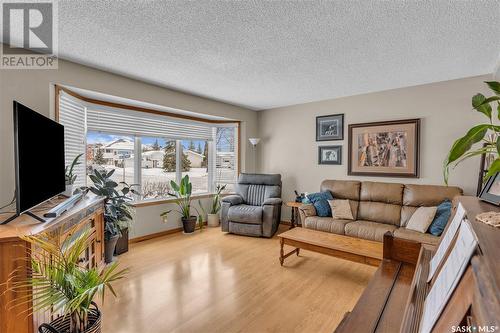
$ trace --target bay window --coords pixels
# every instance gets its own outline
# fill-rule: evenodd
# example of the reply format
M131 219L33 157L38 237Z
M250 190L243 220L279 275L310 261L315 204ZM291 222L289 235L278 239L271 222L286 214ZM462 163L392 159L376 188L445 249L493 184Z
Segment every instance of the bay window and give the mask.
M66 156L75 156L83 152L85 157L81 166L77 171L80 186L92 184L88 175L95 170L108 171L114 169L113 180L137 185L137 190L142 194L140 200L161 199L169 198L168 194L171 190L170 181L179 182L182 177L188 174L193 185L193 195L213 192L218 184L228 184L228 189L232 188L238 175L238 127L236 123L218 122L207 122L197 119L176 118L170 114L166 116L158 112L145 112L89 102L69 95L64 91L58 91L58 119L65 127Z

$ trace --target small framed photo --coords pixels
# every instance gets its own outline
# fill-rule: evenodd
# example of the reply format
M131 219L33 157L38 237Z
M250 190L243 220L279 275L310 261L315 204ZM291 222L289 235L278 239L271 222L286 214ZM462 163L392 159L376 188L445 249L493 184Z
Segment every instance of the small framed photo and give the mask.
M496 173L495 175L490 177L481 192L479 196L479 199L483 201L491 203L498 206L500 205L500 173Z
M344 114L335 114L337 115L320 116L316 117L316 141L321 141L344 140Z
M318 164L335 165L341 165L342 163L342 146L338 145L334 146L322 146L318 147Z

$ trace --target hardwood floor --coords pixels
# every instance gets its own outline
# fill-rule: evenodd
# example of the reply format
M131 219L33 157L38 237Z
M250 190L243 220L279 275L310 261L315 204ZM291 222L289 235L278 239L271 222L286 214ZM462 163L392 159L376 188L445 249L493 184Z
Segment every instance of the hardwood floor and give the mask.
M180 233L132 244L128 253L120 256L121 267L130 267L130 272L127 279L115 284L118 296L116 300L109 292L102 307L104 315L103 333L120 332L148 333L169 332L332 332L346 312L352 308L375 271L373 267L302 250L299 257L289 257L282 268L279 262L279 242L277 238L269 239L245 237L222 233L219 228L208 228L190 235ZM284 226L278 233L288 229Z

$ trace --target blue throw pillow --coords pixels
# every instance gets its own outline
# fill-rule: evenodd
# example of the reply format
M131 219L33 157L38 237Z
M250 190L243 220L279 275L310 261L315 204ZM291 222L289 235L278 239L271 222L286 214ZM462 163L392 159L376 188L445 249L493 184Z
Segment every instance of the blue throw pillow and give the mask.
M447 199L447 200L443 201L438 207L437 205L437 210L434 219L429 227L428 232L436 236L440 236L444 230L450 217L452 205L451 201Z
M308 193L307 197L314 206L316 210L317 216L321 217L325 217L332 216L332 214L330 206L328 202L328 200L333 200L333 196L332 196L331 192L327 191L323 192L321 192L309 194Z

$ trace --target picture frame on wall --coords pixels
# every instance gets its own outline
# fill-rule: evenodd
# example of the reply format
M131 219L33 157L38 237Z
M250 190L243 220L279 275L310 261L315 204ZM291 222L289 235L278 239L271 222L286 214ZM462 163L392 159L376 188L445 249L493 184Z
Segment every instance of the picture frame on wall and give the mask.
M388 121L354 124L350 124L348 128L348 175L367 176L396 177L419 178L419 172L420 118L403 120Z
M496 173L496 174L490 177L489 178L482 190L479 196L479 199L486 202L499 206L500 204L500 173Z
M316 117L316 141L325 141L344 140L344 114L336 114L334 115L320 116Z
M338 145L333 145L331 146L319 146L318 149L318 164L322 165L341 165L342 163L342 146Z

